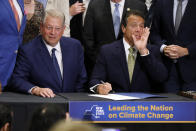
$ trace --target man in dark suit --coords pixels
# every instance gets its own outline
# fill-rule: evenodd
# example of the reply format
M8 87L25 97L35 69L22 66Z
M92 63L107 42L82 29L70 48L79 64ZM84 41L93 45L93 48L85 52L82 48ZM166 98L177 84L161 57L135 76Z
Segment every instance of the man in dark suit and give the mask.
M14 68L17 54L18 50L18 48L22 42L23 36L24 31L26 23L26 16L24 12L24 5L23 0L18 0L14 2L13 2L9 0L1 0L0 3L0 41L1 39L0 46L0 82L2 85L3 90L4 88L7 84L8 83Z
M194 15L196 8L196 0L183 0L182 2L177 0L158 0L155 6L155 12L151 30L151 41L155 44L160 45L160 50L164 57L164 62L168 69L169 73L169 77L165 85L165 92L177 92L180 90L196 90L196 67L195 69L196 63L196 15Z
M84 65L83 51L80 42L74 39L70 38L62 37L65 28L64 23L65 18L63 13L56 10L51 9L51 10L46 11L45 16L42 23L40 27L42 36L39 36L29 43L21 47L19 53L14 71L11 82L11 86L14 90L44 97L54 97L56 93L63 92L78 92L83 91L83 85L86 81L86 71Z
M148 45L147 47L147 42L149 34L149 28L144 28L144 16L140 12L132 10L132 11L127 12L127 16L122 24L122 30L124 34L123 39L116 41L111 44L105 45L102 47L93 71L90 83L90 90L96 92L100 94L108 94L112 90L116 92L142 92L161 91L160 85L167 77L167 71L165 67L161 62L160 54L159 49L154 46Z
M78 40L83 44L83 39L82 35L83 31L83 22L84 12L86 11L85 4L84 2L83 4L83 0L69 0L70 8L70 14L72 17L70 20L70 36Z
M96 60L97 54L99 50L102 45L110 43L118 39L122 38L122 32L120 28L116 30L115 32L114 25L116 25L120 27L121 19L125 16L125 12L128 10L135 9L145 12L147 11L146 6L143 2L136 0L92 0L89 5L84 23L84 40L85 58L85 62L88 74L90 75L91 73ZM117 20L113 19L116 17L114 17L116 5L118 5L119 16L118 16L120 20L119 24L117 25Z

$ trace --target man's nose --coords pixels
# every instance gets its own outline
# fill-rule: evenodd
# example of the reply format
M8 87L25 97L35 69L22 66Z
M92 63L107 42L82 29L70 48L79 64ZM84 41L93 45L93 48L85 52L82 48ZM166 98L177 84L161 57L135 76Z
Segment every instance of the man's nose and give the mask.
M52 27L51 34L55 34L56 31L54 27L53 29Z
M141 26L137 26L136 29L137 33L138 32L142 31L143 28Z

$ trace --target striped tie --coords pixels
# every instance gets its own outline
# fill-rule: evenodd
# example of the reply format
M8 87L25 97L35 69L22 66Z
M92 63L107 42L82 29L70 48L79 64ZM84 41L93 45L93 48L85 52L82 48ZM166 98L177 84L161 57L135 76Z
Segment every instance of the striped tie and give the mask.
M13 11L17 25L18 32L20 29L20 21L18 13L13 3L13 0L9 0L9 2Z

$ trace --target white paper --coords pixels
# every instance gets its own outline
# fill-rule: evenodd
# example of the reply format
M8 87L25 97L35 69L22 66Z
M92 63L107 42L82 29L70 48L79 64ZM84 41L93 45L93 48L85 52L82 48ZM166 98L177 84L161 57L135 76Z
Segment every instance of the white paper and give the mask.
M89 96L99 97L108 99L117 100L129 100L136 99L140 99L142 98L129 96L114 94L103 95L95 94L90 94Z

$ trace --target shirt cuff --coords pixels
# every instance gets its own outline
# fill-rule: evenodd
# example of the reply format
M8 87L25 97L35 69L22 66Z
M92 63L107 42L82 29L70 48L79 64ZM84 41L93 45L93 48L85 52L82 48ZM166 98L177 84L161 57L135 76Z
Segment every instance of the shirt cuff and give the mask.
M32 94L32 90L37 87L35 86L30 89L28 91L29 94Z
M98 86L101 84L97 84L92 87L90 87L90 91L94 93L97 93L97 91L96 91Z
M163 44L160 49L160 52L163 53L163 49L168 45Z
M148 54L142 55L139 56L146 56L150 54L149 51L149 49L147 53Z

